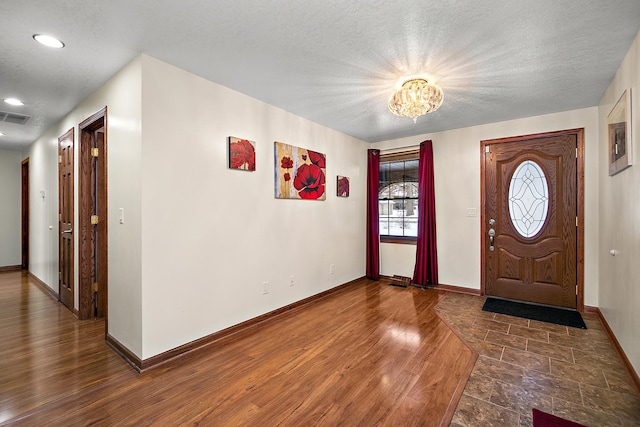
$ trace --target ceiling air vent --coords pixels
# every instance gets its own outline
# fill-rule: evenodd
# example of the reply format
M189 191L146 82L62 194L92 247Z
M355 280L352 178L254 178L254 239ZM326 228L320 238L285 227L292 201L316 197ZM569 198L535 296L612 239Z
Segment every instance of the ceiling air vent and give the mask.
M12 123L19 125L24 125L28 122L31 117L29 116L13 113L8 112L0 111L0 122Z

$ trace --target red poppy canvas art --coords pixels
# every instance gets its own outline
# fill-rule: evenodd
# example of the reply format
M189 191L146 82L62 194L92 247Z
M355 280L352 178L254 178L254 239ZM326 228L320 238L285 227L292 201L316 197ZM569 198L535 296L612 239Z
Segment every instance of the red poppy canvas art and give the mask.
M350 185L349 178L345 176L339 176L338 174L337 179L337 196L340 197L349 197L349 191Z
M229 137L229 168L250 171L255 171L255 163L256 158L255 151L255 142L245 139L233 137Z
M275 198L293 199L326 200L325 188L326 184L325 172L326 166L326 155L321 153L279 142L275 142L274 152L275 180Z

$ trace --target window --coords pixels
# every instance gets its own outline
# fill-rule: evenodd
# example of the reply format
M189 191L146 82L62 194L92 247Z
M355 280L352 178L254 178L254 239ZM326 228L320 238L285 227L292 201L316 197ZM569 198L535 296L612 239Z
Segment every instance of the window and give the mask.
M519 165L514 173L509 186L509 212L511 220L517 232L522 236L526 238L533 237L540 232L544 225L546 220L549 206L549 194L546 176L541 167L535 162L531 160L526 160Z
M418 152L413 152L386 156L382 156L380 164L379 201L379 225L381 241L386 242L399 242L414 243L417 237L418 201Z

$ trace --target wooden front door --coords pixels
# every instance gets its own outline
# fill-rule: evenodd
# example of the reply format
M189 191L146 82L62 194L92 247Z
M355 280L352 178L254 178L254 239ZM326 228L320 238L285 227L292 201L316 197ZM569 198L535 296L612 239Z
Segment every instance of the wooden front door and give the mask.
M74 129L72 128L58 139L59 165L59 299L69 310L74 311L74 193Z
M482 142L484 157L484 191L483 228L484 288L486 295L575 309L578 304L578 186L578 133L567 131L548 134Z

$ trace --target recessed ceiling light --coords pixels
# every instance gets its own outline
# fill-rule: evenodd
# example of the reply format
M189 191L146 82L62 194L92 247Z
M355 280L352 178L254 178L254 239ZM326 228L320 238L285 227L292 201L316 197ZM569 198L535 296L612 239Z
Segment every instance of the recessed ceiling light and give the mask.
M65 46L63 42L51 36L40 34L34 34L32 38L43 45L54 48L62 48Z
M6 135L4 133L0 132L0 137Z
M4 101L5 103L16 106L23 106L24 104L23 102L18 99L14 98L8 98L4 99Z

